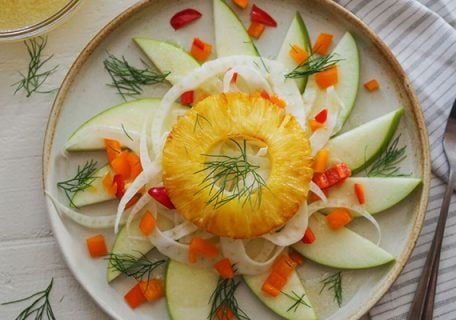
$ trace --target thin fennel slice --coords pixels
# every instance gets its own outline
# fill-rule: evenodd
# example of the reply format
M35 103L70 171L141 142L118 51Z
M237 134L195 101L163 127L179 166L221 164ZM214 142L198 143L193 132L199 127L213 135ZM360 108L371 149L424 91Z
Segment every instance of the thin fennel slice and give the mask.
M84 214L78 212L66 206L61 203L56 199L47 191L45 191L46 196L50 199L59 214L63 214L78 224L88 228L94 229L99 228L110 228L114 227L115 223L116 215L100 216L91 216ZM119 225L124 224L126 219L124 218L119 220Z
M232 263L236 265L236 269L240 274L253 275L268 271L275 260L281 253L285 247L277 246L276 245L274 254L265 261L258 261L253 259L247 254L244 241L243 240L226 238L220 238L220 242L223 254L223 256L229 258Z
M328 142L333 133L335 127L337 123L340 111L343 103L338 96L334 88L335 87L328 87L326 94L324 108L328 109L327 118L323 127L315 131L310 138L310 142L312 147L312 156L315 156Z
M328 200L326 196L322 190L315 182L311 181L310 180L309 186L309 190L319 197L323 203L326 203Z
M279 246L288 246L293 244L301 240L307 228L308 224L308 219L307 204L304 202L297 213L289 220L281 230L274 233L267 234L261 237Z

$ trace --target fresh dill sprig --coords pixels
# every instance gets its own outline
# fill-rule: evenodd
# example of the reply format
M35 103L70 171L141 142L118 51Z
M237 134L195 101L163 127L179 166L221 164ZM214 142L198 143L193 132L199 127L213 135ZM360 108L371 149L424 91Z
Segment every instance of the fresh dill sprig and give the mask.
M127 137L129 140L134 141L134 140L131 136L127 131L123 123L122 122L121 126L124 133Z
M207 320L229 319L233 318L239 320L250 320L249 316L239 307L235 294L236 290L240 284L240 281L237 281L233 278L219 278L217 285L215 289L210 298L211 309Z
M319 294L326 288L327 291L333 291L334 297L334 299L337 303L339 307L341 306L343 298L342 279L342 275L341 271L327 277L322 280L321 279L322 287Z
M210 125L211 125L210 121L204 116L200 114L197 111L195 121L193 129L193 132L195 132L198 126L201 130L203 128L202 124L202 120L203 120L209 124Z
M305 292L301 295L298 294L294 291L292 291L292 294L290 294L282 291L280 292L293 301L293 304L287 309L287 313L288 312L292 310L294 311L292 312L296 312L300 306L305 305L303 306L310 307L310 305L306 303L305 299L304 301L305 296Z
M170 72L163 73L150 70L146 63L143 62L146 68L142 69L134 67L128 63L124 56L120 59L111 54L110 53L103 63L111 78L113 83L108 85L114 87L115 87L120 95L126 100L126 97L136 96L143 92L142 85L149 85L163 82L170 73Z
M367 176L372 177L376 176L389 177L394 177L407 176L407 174L400 173L400 163L407 157L406 153L406 146L399 148L398 146L400 135L398 135L389 145L373 164L368 172L367 171Z
M14 304L26 301L32 301L30 305L23 310L21 312L14 320L24 320L30 317L34 316L34 320L42 320L46 319L51 320L55 320L56 318L54 314L50 303L49 296L52 289L53 283L53 278L46 289L38 292L30 296L25 298L4 303L2 305Z
M97 178L94 174L97 170L96 166L97 162L93 160L86 162L82 169L78 164L77 172L74 177L64 181L58 182L57 186L63 190L70 203L70 207L77 207L73 201L73 197L76 192L82 191L90 187L95 179Z
M151 260L144 255L140 256L139 258L129 254L118 254L113 252L109 253L109 257L105 259L109 260L109 267L122 273L139 281L143 279L144 275L149 281L153 271L167 261L165 260L157 260L155 261Z
M204 154L208 159L204 164L205 168L195 173L206 172L207 174L201 183L202 187L197 193L209 188L210 197L206 205L212 204L214 208L218 208L231 201L237 199L245 198L242 205L249 203L252 209L260 208L261 202L262 188L266 187L265 182L261 175L256 172L261 167L250 163L247 156L247 143L244 138L243 145L231 138L231 140L236 146L240 153L238 156L221 155L223 154L216 155ZM254 192L258 192L255 201L251 200Z
M285 74L285 78L289 78L294 79L299 78L303 78L307 77L312 74L324 71L338 63L342 59L336 59L334 53L326 55L320 56L310 55L305 61L297 66L290 73Z
M39 90L49 76L57 70L58 66L52 68L42 72L42 68L53 56L53 55L43 58L43 51L47 44L47 37L38 37L24 41L30 60L28 65L27 74L19 73L21 75L22 79L11 85L16 87L14 94L21 90L26 91L26 97L30 97L34 93L50 93L55 90L49 90L43 91Z

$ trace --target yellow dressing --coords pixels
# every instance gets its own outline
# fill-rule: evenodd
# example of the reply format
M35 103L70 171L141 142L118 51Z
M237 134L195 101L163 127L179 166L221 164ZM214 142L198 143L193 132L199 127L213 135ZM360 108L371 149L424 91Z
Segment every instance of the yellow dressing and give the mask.
M31 26L41 22L52 16L61 10L70 0L0 0L0 32L15 30Z

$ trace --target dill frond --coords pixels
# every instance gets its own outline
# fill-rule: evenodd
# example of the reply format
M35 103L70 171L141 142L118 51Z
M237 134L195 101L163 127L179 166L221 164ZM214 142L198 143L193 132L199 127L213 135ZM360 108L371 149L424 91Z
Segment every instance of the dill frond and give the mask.
M260 207L261 203L261 196L263 187L266 187L265 182L261 175L256 172L261 167L250 163L247 156L247 149L246 140L243 141L243 145L232 139L231 140L240 152L238 156L204 154L209 160L203 163L205 168L195 173L205 172L207 174L201 183L202 187L197 193L201 192L202 190L209 189L210 197L206 205L212 204L214 208L218 208L235 199L240 199L245 196L242 206L248 202L252 209ZM258 193L255 201L251 200L254 192Z
M400 173L400 163L407 158L406 151L406 146L399 148L398 146L400 135L398 135L389 145L377 159L372 165L367 174L368 177L396 177L407 176L407 174Z
M287 309L287 313L288 312L292 310L295 312L299 309L300 306L305 306L310 308L310 305L306 303L304 299L305 295L304 292L302 295L298 295L295 291L291 291L293 292L290 294L282 291L280 292L293 301L293 304Z
M236 290L240 284L240 281L237 281L233 278L225 279L223 278L219 278L217 285L215 289L210 298L211 309L207 320L229 319L233 318L239 320L250 320L249 316L239 307L235 294Z
M93 160L86 162L82 169L78 164L77 172L74 177L64 181L58 182L57 186L63 190L70 203L70 207L77 207L73 201L73 197L76 192L82 191L90 187L95 179L98 178L94 174L97 170L96 166L97 162Z
M334 295L334 299L337 303L339 307L341 306L343 298L342 279L342 274L340 271L336 273L327 277L322 280L321 279L322 287L319 294L326 288L327 291L332 291Z
M53 57L53 55L43 58L43 51L47 44L47 37L39 37L24 41L30 60L28 65L27 74L20 73L22 79L11 85L16 87L14 94L21 90L26 91L26 97L30 97L34 93L51 93L56 89L43 91L39 90L49 76L57 70L58 65L45 71L42 71L43 66Z
M51 320L55 320L56 318L54 314L50 303L49 296L52 289L53 283L53 278L46 289L38 292L28 297L4 303L2 305L14 304L26 301L31 301L31 304L23 310L20 313L14 320L24 320L33 315L35 320L42 320L46 319Z
M163 82L170 73L171 72L160 73L149 69L146 63L143 62L146 68L142 69L134 67L128 63L124 56L120 59L109 53L108 56L103 62L106 70L107 70L112 80L112 83L108 85L116 88L118 92L125 101L127 96L130 97L138 95L143 92L142 85L150 85Z
M308 76L319 72L324 71L338 63L342 59L336 59L334 54L330 54L322 56L316 56L312 54L302 63L297 66L289 73L285 74L285 78L295 79L298 78L304 78Z
M132 277L139 281L144 279L142 278L146 275L147 280L150 280L152 272L161 265L167 261L165 260L151 260L144 255L140 256L139 258L132 255L126 254L109 253L109 257L105 259L109 260L109 267L122 273L129 277Z

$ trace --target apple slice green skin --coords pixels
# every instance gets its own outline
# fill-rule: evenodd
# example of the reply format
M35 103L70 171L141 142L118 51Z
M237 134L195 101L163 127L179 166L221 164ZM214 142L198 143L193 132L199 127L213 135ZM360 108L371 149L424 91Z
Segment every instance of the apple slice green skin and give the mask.
M165 282L167 307L170 318L174 320L196 320L207 319L210 313L211 306L209 302L212 294L216 288L219 277L215 269L202 268L197 266L189 265L172 260L170 260L167 267Z
M312 320L317 319L317 315L312 307L304 288L296 272L294 271L281 291L292 296L296 293L299 297L303 296L303 301L309 306L301 305L296 309L289 309L294 302L283 293L276 297L272 297L263 292L261 288L264 282L268 276L269 272L257 275L244 275L243 278L248 287L261 302L267 307L281 317L288 320Z
M133 39L134 41L159 70L163 73L170 72L166 79L173 85L177 83L190 72L200 67L200 63L196 60L187 52L182 48L174 44L160 40L148 38L137 37Z
M215 40L215 46L217 54L217 57L221 57L237 55L243 55L260 56L253 42L239 18L224 0L213 0L213 9Z
M371 215L385 210L395 205L405 198L420 185L421 179L417 178L399 177L352 177L346 179L342 185L333 187L328 190L332 200L343 199L348 203L357 203L358 200L354 191L354 184L357 183L363 185L365 197L366 201L363 206Z
M347 32L341 39L334 50L333 49L334 59L341 59L337 64L339 77L338 82L335 86L335 90L344 104L344 108L340 111L337 124L333 132L333 135L340 131L348 118L355 103L358 92L360 79L360 67L359 50L355 40L351 33Z
M296 12L295 16L288 30L284 40L277 56L276 60L284 64L286 70L289 72L296 68L297 64L290 56L289 52L292 45L297 45L305 50L309 53L311 52L311 47L309 35L305 24L299 12ZM302 94L304 92L307 82L307 77L295 80L300 91Z
M363 124L358 127L333 138L328 142L327 147L330 151L330 160L339 162L342 161L346 163L353 173L357 173L371 164L381 153L388 145L396 130L403 112L403 108L397 110Z
M73 195L72 202L75 207L81 207L93 204L115 199L115 196L107 192L103 184L103 179L108 172L114 174L112 170L109 165L105 165L94 173L94 179L91 183L91 186L88 188L77 192Z
M337 230L331 229L327 223L325 216L319 213L314 213L309 220L309 225L315 236L315 241L311 244L305 244L301 242L294 244L293 248L307 258L313 261L326 266L342 269L361 269L370 268L386 264L395 260L393 256L381 248L365 238L347 228L343 227Z
M152 117L159 107L161 99L157 98L147 98L127 102L114 106L99 113L88 120L75 130L66 143L64 148L68 151L90 151L104 149L104 138L93 134L90 130L100 126L108 126L126 134L139 136L144 122L148 117ZM176 103L172 105L175 112L186 110L188 108ZM168 128L171 128L173 120L172 118L173 112L171 112L166 124Z
M153 249L153 245L151 243L141 232L139 227L140 219L132 220L132 222L128 231L126 225L120 230L115 239L111 252L117 254L124 254L129 255L138 259ZM111 260L109 260L107 270L107 281L110 282L116 278L121 274L117 269L113 268ZM138 239L143 238L143 241Z

